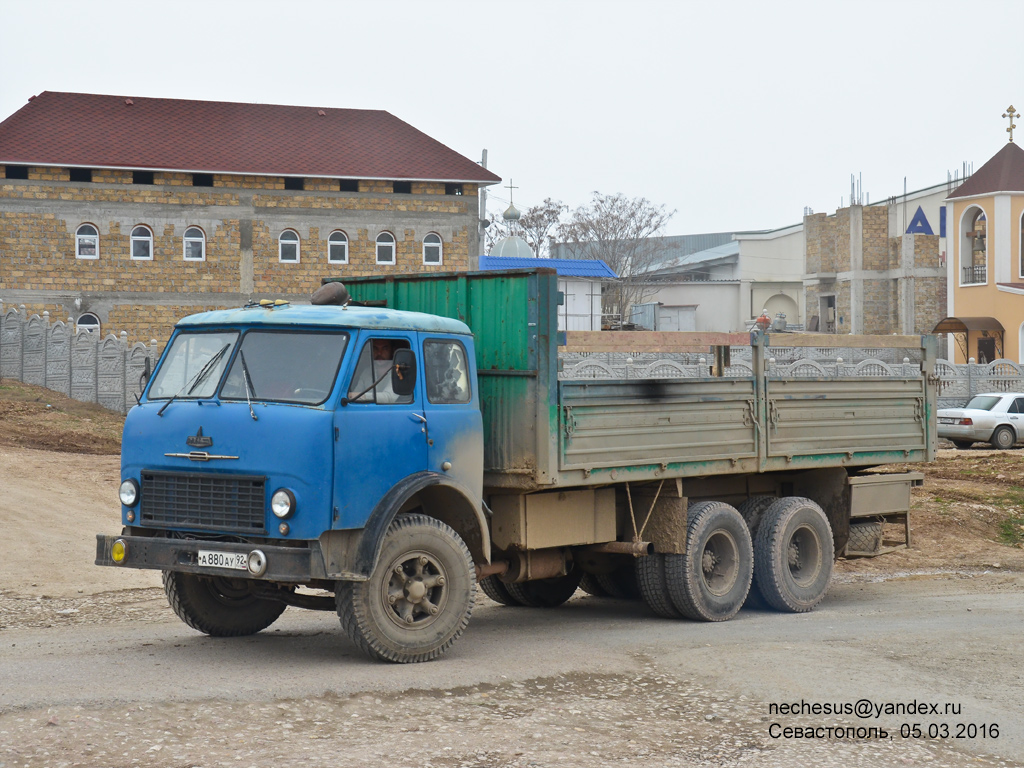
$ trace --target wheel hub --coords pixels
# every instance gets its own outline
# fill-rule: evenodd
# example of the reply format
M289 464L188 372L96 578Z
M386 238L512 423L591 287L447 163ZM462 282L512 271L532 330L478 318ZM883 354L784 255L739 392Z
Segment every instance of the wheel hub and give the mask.
M809 587L817 577L823 566L821 560L823 550L821 542L811 526L802 525L793 533L787 548L787 562L791 576L796 584L801 587Z
M703 554L702 561L702 569L705 574L711 574L719 560L712 550L706 549Z
M739 575L739 550L737 542L729 532L723 529L713 533L707 541L701 555L701 569L704 582L708 591L716 595L725 595L731 590Z
M788 563L791 569L799 570L801 567L799 542L794 539L790 544L788 554Z
M420 628L429 625L441 611L447 599L446 574L439 560L425 552L408 552L397 557L390 566L390 577L382 586L385 609L390 620L404 628Z

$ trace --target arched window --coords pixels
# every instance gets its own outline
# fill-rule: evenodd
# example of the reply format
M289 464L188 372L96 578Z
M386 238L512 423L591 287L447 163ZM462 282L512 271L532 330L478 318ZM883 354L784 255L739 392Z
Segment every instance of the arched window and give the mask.
M331 233L328 240L328 263L343 264L348 264L348 239L345 232L339 230Z
M84 313L76 320L76 329L82 331L99 331L100 327L100 322L98 317L92 313Z
M987 218L985 213L979 206L971 206L961 218L960 233L960 285L977 285L987 283Z
M185 260L197 261L201 261L205 260L205 234L199 227L190 227L185 230L183 241L183 254Z
M430 233L424 237L423 244L423 263L430 265L440 265L443 261L443 242L439 235L435 233Z
M130 241L131 257L134 260L152 260L153 256L153 238L152 231L146 226L140 225L132 228Z
M297 233L292 230L283 230L279 237L279 262L299 263L300 259L300 239Z
M76 258L85 259L98 259L99 253L99 241L97 228L90 224L83 224L76 231Z
M395 264L395 249L396 242L394 236L388 232L383 232L376 237L376 264Z

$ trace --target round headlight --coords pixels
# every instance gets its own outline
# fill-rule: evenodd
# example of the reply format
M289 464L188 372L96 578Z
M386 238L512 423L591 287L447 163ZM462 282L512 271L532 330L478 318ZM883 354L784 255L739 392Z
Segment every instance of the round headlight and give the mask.
M139 497L139 487L135 480L131 479L126 479L121 484L119 490L119 496L123 505L130 507L134 506L137 502Z
M293 514L295 509L295 498L291 491L284 489L280 489L274 493L271 499L271 508L274 515L282 519L286 518Z

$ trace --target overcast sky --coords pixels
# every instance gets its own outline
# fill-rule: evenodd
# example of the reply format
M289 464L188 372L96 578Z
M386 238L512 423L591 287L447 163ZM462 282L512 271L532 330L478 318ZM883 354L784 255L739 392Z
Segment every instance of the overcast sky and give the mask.
M487 147L491 171L516 184L515 203L522 210L551 196L575 207L596 191L642 196L675 212L667 234L778 228L801 221L804 206L830 213L850 198L850 174L861 174L870 201L913 190L939 183L966 161L978 168L1005 144L1008 121L1000 117L1011 103L1024 112L1024 0L837 2L655 2L438 0L353 2L218 0L161 2L97 0L0 0L0 116L5 118L43 90L387 110L475 161ZM509 190L491 187L491 210L507 206ZM1024 144L1024 120L1018 118L1017 142Z

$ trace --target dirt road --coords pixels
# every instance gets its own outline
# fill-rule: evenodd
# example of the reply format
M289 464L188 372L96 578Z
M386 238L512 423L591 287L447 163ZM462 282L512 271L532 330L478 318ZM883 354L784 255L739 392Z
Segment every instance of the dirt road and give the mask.
M749 609L723 625L657 620L643 605L582 595L556 610L499 607L481 596L465 637L439 662L401 667L369 663L344 639L334 615L289 609L270 630L248 639L216 640L195 634L170 614L154 573L95 568L94 533L117 531L118 458L110 453L113 427L102 414L55 409L30 398L0 415L0 768L75 766L333 766L444 767L637 766L978 766L1020 765L1024 751L1024 552L1021 548L1024 452L944 451L914 501L915 548L871 560L839 562L833 588L819 609L799 617ZM882 709L864 718L844 710L862 700Z
M399 667L368 663L343 639L334 616L290 610L272 630L250 638L218 641L198 635L168 616L154 590L120 594L134 609L92 624L87 612L59 614L50 626L0 631L0 766L142 765L161 766L401 766L822 765L826 766L1009 765L1024 752L1024 704L1020 696L1024 639L1016 629L1024 625L1024 578L1019 574L979 574L879 581L860 578L835 585L824 605L806 617L747 610L725 625L657 620L640 604L580 596L556 611L504 608L481 600L465 638L437 663ZM944 714L868 717L772 713L770 704L852 704L862 698L883 705L934 702ZM785 739L782 727L883 727L892 738ZM900 728L922 728L949 729L949 739L901 738ZM998 739L977 736L981 724L999 727ZM975 739L955 739L957 728L973 724ZM960 715L945 715L947 703L959 708Z

